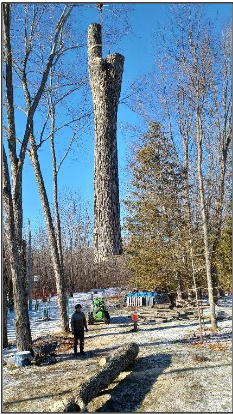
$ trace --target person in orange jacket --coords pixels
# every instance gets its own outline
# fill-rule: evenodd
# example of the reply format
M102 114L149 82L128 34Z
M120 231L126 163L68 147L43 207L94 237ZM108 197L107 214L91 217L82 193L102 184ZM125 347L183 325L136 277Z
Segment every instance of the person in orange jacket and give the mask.
M137 311L135 310L133 314L131 316L132 322L133 320L134 326L133 331L137 332L136 331L138 330L138 326L137 323L139 318L138 315Z

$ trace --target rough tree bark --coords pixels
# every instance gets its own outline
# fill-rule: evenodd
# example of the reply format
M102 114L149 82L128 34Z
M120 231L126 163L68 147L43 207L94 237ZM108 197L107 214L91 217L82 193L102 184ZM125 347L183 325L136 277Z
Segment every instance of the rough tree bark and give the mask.
M14 64L17 68L17 75L20 75L22 86L26 100L26 125L20 146L16 145L16 123L14 99L14 92L15 86L13 72L13 67L11 36L11 4L3 4L3 11L4 59L5 76L4 80L6 92L6 119L7 127L5 128L7 132L6 139L8 147L8 158L3 147L3 195L6 218L6 231L11 270L14 299L15 322L16 334L16 341L18 350L29 350L31 342L31 334L28 314L25 267L24 258L24 250L22 236L23 217L22 200L22 175L24 162L30 134L33 127L33 119L41 98L44 91L50 69L57 58L61 55L62 51L60 41L60 34L70 14L73 7L72 5L65 6L61 14L56 27L53 38L50 53L46 61L37 90L31 95L28 81L27 72L30 55L34 44L35 24L35 13L32 24L28 26L28 31L25 25L25 36L24 40L25 52L23 60ZM8 162L10 166L8 169Z
M215 311L214 295L213 282L211 272L210 249L209 244L208 231L208 227L206 209L204 194L204 188L202 168L202 133L201 122L200 109L197 105L196 117L197 115L196 122L196 128L197 150L197 170L199 191L200 203L202 222L203 235L204 247L205 260L206 272L208 288L208 295L210 307L210 311L211 325L213 330L217 330L217 321Z
M78 395L69 401L64 408L62 412L70 412L74 411L79 412L86 412L86 406L92 399L98 395L101 390L105 388L123 371L133 363L138 354L139 350L138 344L134 343L129 343L118 348L114 353L107 361L101 370L95 375L88 380L88 381L81 385Z
M97 24L91 24L88 30L88 56L90 81L92 92L94 108L95 137L94 170L94 254L95 262L99 263L105 260L112 255L119 255L122 251L122 247L120 225L120 217L119 194L118 171L117 144L116 138L117 126L117 112L120 93L124 61L124 57L117 53L109 55L104 60L102 57L102 48L101 25Z
M32 341L31 336L30 326L28 313L25 270L23 242L21 239L21 246L15 230L14 211L12 199L9 174L6 154L3 147L3 197L6 215L6 229L7 243L9 251L9 255L12 279L14 299L15 322L16 336L16 344L18 350L26 350L30 349L31 341Z
M31 133L30 138L31 149L29 153L34 171L36 180L38 185L38 189L42 204L46 223L47 225L48 236L50 243L52 260L56 283L58 301L58 305L61 319L62 329L65 331L69 331L69 321L66 308L64 273L61 264L59 255L59 251L57 243L56 235L52 219L49 203L39 162L38 157L36 145L34 136Z
M7 306L7 272L6 259L5 255L4 246L3 247L3 280L2 278L3 284L3 297L2 295L3 303L2 323L3 343L2 342L3 348L4 348L8 346L7 326L7 315L8 311Z
M57 160L55 148L55 120L56 116L55 111L55 105L53 101L53 97L51 93L49 93L48 100L48 106L50 122L50 139L52 159L53 173L53 200L54 210L55 220L54 218L58 252L59 252L60 264L62 270L64 273L63 254L62 245L61 226L59 209L58 196L58 173ZM50 70L50 85L51 91L53 86L53 72L54 71Z
M16 150L16 134L14 108L13 81L13 69L11 39L11 25L10 4L3 4L3 24L5 60L6 105L8 128L8 135L7 139L9 158L11 169L11 182L10 179L10 173L8 167L8 161L4 148L3 151L3 197L6 216L6 234L9 253L14 299L16 338L17 347L20 351L29 349L31 341L31 336L27 305L27 295L25 295L25 287L24 256L22 234L22 169L24 161L28 130L28 125L30 121L28 121L26 128L23 142L20 151L19 157L17 157Z
M31 235L30 220L28 220L28 240L27 259L27 274L28 292L28 300L29 304L28 307L31 312L32 308L32 256L31 239Z

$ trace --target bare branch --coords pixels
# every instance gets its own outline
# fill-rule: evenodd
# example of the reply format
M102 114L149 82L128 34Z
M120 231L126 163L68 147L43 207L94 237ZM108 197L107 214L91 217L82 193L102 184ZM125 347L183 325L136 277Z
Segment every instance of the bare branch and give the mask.
M92 113L87 113L83 115L78 118L73 119L70 121L57 128L55 128L54 133L58 133L57 132L65 127L69 126L75 122L81 121L80 120L90 116L91 114ZM37 145L37 149L39 149L44 142L51 138L51 134L49 134L46 138L41 141L40 144Z
M57 173L58 173L61 167L69 152L71 148L74 141L75 141L76 135L78 133L74 133L74 134L71 138L67 149L64 154L57 167Z
M25 132L21 148L19 158L19 173L20 175L25 155L25 153L32 127L32 123L33 117L38 105L46 84L48 77L49 72L56 54L56 50L58 41L59 34L67 20L72 10L73 5L65 6L61 16L57 24L54 37L53 43L51 49L50 55L47 62L45 69L43 73L40 85L35 96L28 112L28 116L27 121Z
M7 109L7 117L9 126L8 139L8 146L10 155L11 163L13 170L16 171L17 165L16 147L15 138L16 129L15 128L14 103L13 89L12 72L12 55L10 35L10 4L3 4L3 24L5 45L6 63L6 79Z

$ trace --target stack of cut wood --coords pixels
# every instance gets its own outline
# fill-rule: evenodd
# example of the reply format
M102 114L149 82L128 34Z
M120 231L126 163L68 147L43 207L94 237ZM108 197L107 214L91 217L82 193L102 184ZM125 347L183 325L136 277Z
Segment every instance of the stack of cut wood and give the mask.
M196 307L191 307L179 309L175 308L171 309L167 305L165 306L161 304L162 305L156 305L153 307L153 311L147 312L140 312L140 318L146 320L150 319L151 321L153 317L154 321L155 320L169 321L171 321L175 319L179 320L180 319L194 319L198 318L198 312Z

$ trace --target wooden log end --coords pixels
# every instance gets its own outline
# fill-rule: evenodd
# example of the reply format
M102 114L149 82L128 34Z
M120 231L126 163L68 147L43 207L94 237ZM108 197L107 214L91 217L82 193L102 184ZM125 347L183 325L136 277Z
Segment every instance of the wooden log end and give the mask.
M77 399L74 397L67 401L62 412L88 412L87 408L83 401L81 399Z
M99 359L98 363L100 367L103 367L107 362L107 358L105 357L103 357Z

